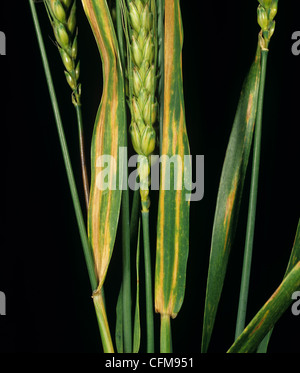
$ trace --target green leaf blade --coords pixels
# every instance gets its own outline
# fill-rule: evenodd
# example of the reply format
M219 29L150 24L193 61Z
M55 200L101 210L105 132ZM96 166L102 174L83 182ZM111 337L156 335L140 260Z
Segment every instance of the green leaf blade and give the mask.
M243 332L227 352L230 353L249 353L254 352L259 344L287 309L292 302L292 294L300 289L300 262L298 262L284 279L278 288L271 297L265 304L248 325Z
M296 233L292 250L287 268L284 278L289 274L296 264L296 263L300 261L300 219L299 219ZM273 330L273 328L266 336L260 344L257 350L258 353L266 353L268 348L268 346Z
M212 236L210 258L207 283L204 317L201 352L207 352L212 332L225 277L229 255L235 233L244 183L252 142L256 114L261 68L261 55L259 46L258 46L255 59L244 83L230 137L223 166L220 182L215 213Z
M98 290L99 292L104 282L114 247L120 211L122 194L123 166L119 160L121 156L120 149L127 145L125 140L126 122L125 94L124 89L124 78L120 60L118 44L112 20L106 0L81 0L92 29L98 46L102 61L103 77L103 92L94 127L91 151L91 185L88 218L88 233L94 255L96 270L98 277ZM104 178L100 176L103 171L106 158L101 157L110 157L111 162L107 168L108 185L104 185Z
M157 229L157 248L155 278L155 310L163 315L168 315L175 318L182 305L185 291L186 272L189 244L189 210L190 202L186 200L187 191L185 181L190 177L190 159L183 156L190 154L188 138L186 128L181 59L183 40L183 33L179 0L174 1L166 0L165 5L164 80L164 111L161 159L161 181ZM170 186L166 186L170 179Z

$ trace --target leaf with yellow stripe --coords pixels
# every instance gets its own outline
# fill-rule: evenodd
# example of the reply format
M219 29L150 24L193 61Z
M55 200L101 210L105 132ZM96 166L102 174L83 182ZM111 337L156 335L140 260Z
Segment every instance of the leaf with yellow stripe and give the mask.
M120 147L126 146L125 142L126 120L125 111L124 78L120 61L118 45L112 20L106 0L81 0L92 29L101 55L103 74L103 92L100 106L97 113L93 134L91 150L91 186L88 216L88 235L93 250L98 281L98 290L99 292L104 282L114 246L120 210L122 189L121 183L123 178L122 162L119 162L120 154Z
M290 272L294 267L296 263L300 261L300 219L299 219L296 233L292 250L288 264L284 277L285 278ZM268 346L273 330L272 328L260 344L257 350L258 353L266 353L267 351Z
M229 255L235 233L239 212L244 182L252 143L256 114L261 71L261 53L259 45L258 46L255 59L247 76L243 86L224 161L220 182L215 213L212 236L210 258L207 283L204 316L202 340L202 352L207 352L212 332L226 272Z
M292 295L300 289L300 260L293 267L277 289L265 304L246 327L243 332L234 343L227 352L230 353L249 353L254 352L264 337L272 328L284 313L293 301Z
M186 270L189 246L189 209L190 203L187 196L190 185L191 165L189 156L190 152L186 126L183 87L182 62L183 30L179 0L165 0L165 35L164 58L164 110L161 161L161 179L159 201L157 233L157 246L155 280L155 310L168 319L176 317L183 303L186 279Z

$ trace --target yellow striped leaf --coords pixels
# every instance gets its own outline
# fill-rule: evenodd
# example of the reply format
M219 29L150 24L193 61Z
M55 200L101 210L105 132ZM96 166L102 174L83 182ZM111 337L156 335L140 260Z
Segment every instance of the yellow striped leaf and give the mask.
M243 332L230 348L227 352L230 353L248 353L255 352L257 347L264 337L272 328L284 313L293 301L292 296L294 292L299 291L300 287L300 261L298 261L288 274L274 293L254 317L244 330Z
M189 203L186 199L187 191L186 187L190 180L190 159L183 156L190 154L188 138L186 129L181 59L183 42L183 32L179 0L165 0L165 38L164 61L164 110L161 164L161 180L159 200L157 235L157 248L155 278L155 310L163 315L168 315L175 318L180 309L184 298L186 277L186 272L189 244ZM170 179L170 188L167 187ZM174 159L174 164L169 160ZM175 172L177 166L179 172Z
M287 268L284 277L285 278L299 261L300 261L300 219L299 219L295 238L292 250ZM273 330L274 329L271 329L259 346L257 352L262 353L266 353L267 351L268 346Z
M124 80L119 54L118 45L112 21L106 0L81 0L92 29L101 55L103 72L103 94L96 118L93 134L91 150L91 186L88 216L88 235L93 250L98 281L98 291L100 290L104 282L114 246L120 210L121 198L121 185L123 171L119 161L121 147L127 146L124 141L126 128L125 115ZM109 166L105 163L105 159L101 156L111 156Z
M230 137L223 166L218 193L213 227L210 258L207 283L204 316L202 340L202 352L207 352L212 332L225 277L230 250L234 238L239 212L240 205L252 141L257 108L258 95L261 71L261 55L260 48L258 45L256 56L248 75L244 83Z

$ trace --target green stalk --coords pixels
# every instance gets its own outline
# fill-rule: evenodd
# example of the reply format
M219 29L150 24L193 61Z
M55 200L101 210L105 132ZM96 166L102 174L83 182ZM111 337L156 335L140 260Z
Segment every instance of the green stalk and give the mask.
M163 353L172 353L172 342L171 327L171 323L170 316L167 314L162 314L161 317L161 323L160 342L160 352Z
M61 148L65 166L76 217L85 259L92 291L94 291L97 287L97 278L94 269L94 263L87 235L84 221L79 199L73 172L65 136L57 100L53 82L44 43L39 22L38 17L33 0L29 0L30 7L37 37L42 60L54 114ZM111 340L110 332L107 326L104 327L105 322L102 322L103 320L107 320L103 296L102 294L102 306L98 309L97 316L101 320L99 324L102 341L104 349L108 345L112 345Z
M82 115L81 106L77 104L73 106L75 106L77 117L78 130L79 140L80 155L81 167L83 184L84 194L85 199L86 211L88 211L89 203L89 183L88 179L87 168L85 158L84 132L83 128Z
M123 265L122 293L123 301L122 305L123 321L124 353L132 353L132 327L131 304L131 270L130 255L131 257L130 248L130 229L129 196L128 183L122 193L122 243ZM121 0L116 0L117 35L123 71L125 71L125 52L122 21ZM128 178L127 171L127 160L126 158L124 170L125 174L124 179L127 183ZM127 129L124 136L125 138L125 144L127 144Z
M122 243L123 265L122 291L123 301L123 322L124 344L124 353L132 353L132 327L131 304L131 279L130 246L130 240L129 207L129 203L128 188L127 193L123 190L122 199Z
M134 191L132 205L130 221L130 239L131 245L135 245L134 243L136 240L138 236L139 219L140 217L139 212L140 214L140 193L139 189L138 189Z
M114 353L114 350L111 337L110 335L110 331L106 313L105 306L105 302L103 289L102 287L101 292L94 293L93 300L94 304L97 318L101 337L103 349L104 353Z
M252 256L256 215L257 197L259 173L261 142L263 107L265 84L269 43L275 29L275 23L274 19L277 13L278 7L278 0L259 0L259 5L257 11L257 21L261 28L261 32L259 34L259 41L261 49L261 78L259 90L258 103L256 122L254 143L252 172L248 216L246 236L243 266L240 293L238 312L236 326L235 338L237 339L244 329L245 324L249 287Z
M150 247L149 226L149 211L146 212L142 211L143 236L144 248L145 273L146 298L146 312L147 334L147 353L154 353L154 327L153 304L152 284L151 263Z
M136 300L135 309L134 322L133 343L133 353L138 353L140 349L141 334L140 313L140 230L141 232L140 225L141 227L140 221L140 217L138 220L137 245L136 246Z
M236 326L235 339L237 339L244 329L245 325L250 277L252 256L256 214L259 174L260 162L261 142L263 107L267 64L268 50L263 50L261 64L262 62L261 79L258 100L258 105L256 122L254 143L253 156L252 172L249 205L247 226L245 246L243 266L239 302Z

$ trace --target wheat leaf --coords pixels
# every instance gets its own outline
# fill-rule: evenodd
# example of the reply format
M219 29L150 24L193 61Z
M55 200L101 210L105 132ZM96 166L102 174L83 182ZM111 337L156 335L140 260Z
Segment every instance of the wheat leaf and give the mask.
M189 144L186 127L181 59L183 42L183 32L179 0L173 1L165 0L165 38L164 61L164 108L163 135L161 165L161 185L160 189L157 234L157 247L155 281L155 307L157 312L168 315L174 318L182 306L185 291L186 271L189 243L189 210L190 202L186 200L187 190L184 181L189 180L190 170L190 159L183 156L190 154ZM175 166L168 162L174 155L183 168L176 175ZM170 179L170 188L165 187ZM177 188L181 185L182 189Z
M81 0L92 29L102 58L103 76L103 90L101 102L96 118L93 134L91 152L91 186L88 216L88 234L93 249L98 280L98 291L100 290L104 282L114 246L120 210L122 187L123 170L119 161L120 155L120 147L125 147L126 115L125 109L124 80L123 73L120 61L118 45L113 24L107 4L105 0ZM101 173L105 167L101 162L101 156L110 156L111 163L107 169L108 184L105 188Z
M245 177L252 143L257 106L261 67L261 53L258 45L256 56L249 73L244 83L230 137L223 166L219 187L213 227L210 258L207 283L204 317L202 340L202 352L207 352L212 332L225 277L230 250L234 237L239 211Z
M259 344L265 336L272 328L282 315L285 312L292 302L292 294L296 291L300 289L300 260L288 274L274 293L252 320L228 351L228 353L249 353L254 352Z

